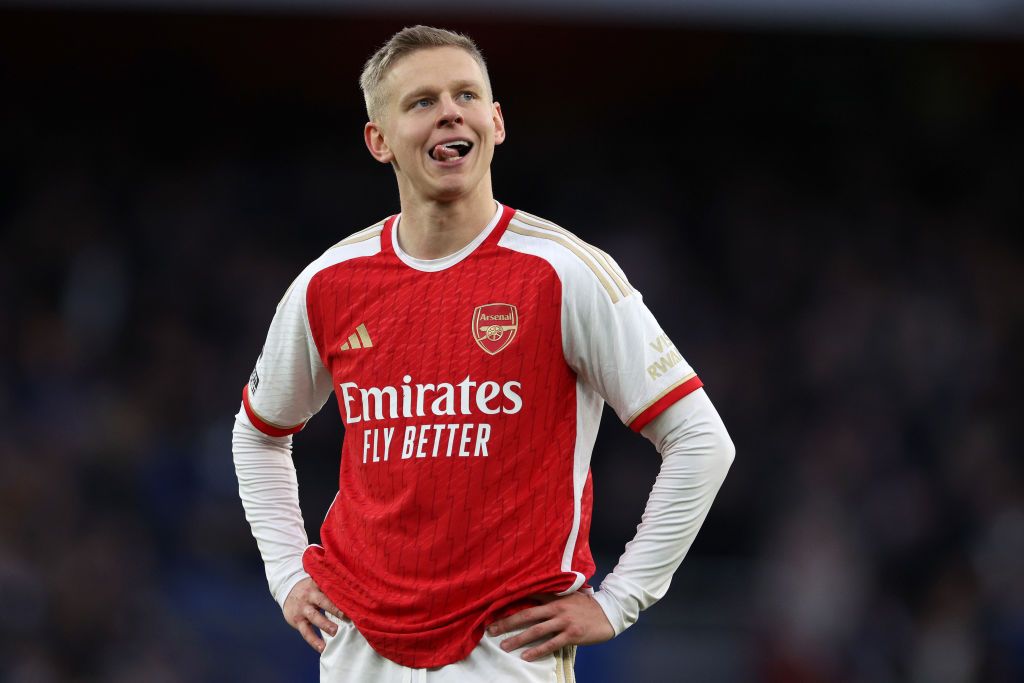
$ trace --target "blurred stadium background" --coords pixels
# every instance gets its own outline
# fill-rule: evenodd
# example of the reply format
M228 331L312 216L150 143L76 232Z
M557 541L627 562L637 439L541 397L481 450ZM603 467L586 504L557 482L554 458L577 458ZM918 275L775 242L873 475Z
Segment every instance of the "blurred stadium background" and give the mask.
M485 51L511 136L495 157L497 198L561 223L614 254L704 381L738 445L737 460L703 530L665 600L619 639L579 652L580 681L939 682L1024 680L1024 480L1022 474L1024 59L1024 2L1012 1L667 0L458 3L336 1L10 2L0 8L0 620L0 681L27 682L311 681L317 678L316 656L279 617L238 500L229 444L232 417L279 295L304 265L340 237L398 209L392 174L369 159L360 139L363 111L356 83L363 60L394 30L420 21L468 31ZM601 573L608 571L637 522L658 462L653 448L608 416L593 461L596 501L592 541ZM340 423L333 400L297 439L296 462L311 541L335 489Z

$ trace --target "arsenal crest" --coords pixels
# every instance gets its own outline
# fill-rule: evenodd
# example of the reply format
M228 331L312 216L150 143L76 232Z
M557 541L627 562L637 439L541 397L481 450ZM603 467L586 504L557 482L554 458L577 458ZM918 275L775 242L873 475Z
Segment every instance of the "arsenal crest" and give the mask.
M515 305L501 303L491 303L477 307L474 311L472 325L473 337L476 342L483 350L492 355L497 354L509 345L516 335L518 327L518 314Z

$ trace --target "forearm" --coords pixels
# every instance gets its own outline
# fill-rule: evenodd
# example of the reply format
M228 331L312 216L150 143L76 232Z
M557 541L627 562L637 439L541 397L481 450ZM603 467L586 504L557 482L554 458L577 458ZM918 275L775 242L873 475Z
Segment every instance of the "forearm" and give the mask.
M653 604L667 592L673 574L686 554L702 524L734 458L735 449L721 420L704 391L698 390L671 406L643 430L643 434L654 443L664 458L635 537L628 544L613 572L606 577L595 595L617 634L636 621L640 612Z
M302 564L302 555L308 544L299 503L297 478L291 455L291 437L269 437L254 428L242 411L236 418L232 436L232 447L235 470L239 483L239 492L245 513L263 560L270 590L276 601L282 606L293 586L307 576Z

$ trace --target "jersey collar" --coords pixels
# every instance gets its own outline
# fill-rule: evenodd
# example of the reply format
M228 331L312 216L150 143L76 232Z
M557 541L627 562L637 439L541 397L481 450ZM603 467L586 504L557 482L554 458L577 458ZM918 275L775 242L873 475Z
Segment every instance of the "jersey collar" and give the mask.
M497 243L515 211L511 208L496 202L496 211L482 232L464 247L453 253L437 259L418 259L403 251L398 242L397 237L401 214L394 215L386 221L381 243L382 249L390 251L403 263L413 269L425 272L435 272L447 269L466 259L482 245Z

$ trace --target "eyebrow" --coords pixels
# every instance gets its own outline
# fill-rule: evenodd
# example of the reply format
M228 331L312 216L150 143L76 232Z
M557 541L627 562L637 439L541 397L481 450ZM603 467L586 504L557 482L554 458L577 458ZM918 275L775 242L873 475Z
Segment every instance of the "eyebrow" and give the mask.
M485 89L484 85L480 81L464 80L455 81L446 86L454 90L463 90L468 89L481 91ZM430 86L426 86L411 92L403 97L400 101L405 102L422 97L435 94L437 89Z

